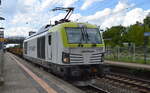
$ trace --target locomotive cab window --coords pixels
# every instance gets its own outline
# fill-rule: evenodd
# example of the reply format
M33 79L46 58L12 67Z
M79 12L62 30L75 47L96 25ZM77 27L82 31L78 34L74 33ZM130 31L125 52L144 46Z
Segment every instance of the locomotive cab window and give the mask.
M48 42L50 46L51 44L51 35L48 36Z
M75 43L91 44L102 44L102 40L99 30L96 28L85 28L87 29L79 28L66 28L66 30L68 38L68 43L74 44Z

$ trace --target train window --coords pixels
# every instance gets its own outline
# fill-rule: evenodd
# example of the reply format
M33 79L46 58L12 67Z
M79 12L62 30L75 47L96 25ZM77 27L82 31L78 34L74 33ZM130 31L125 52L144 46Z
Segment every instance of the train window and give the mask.
M51 45L51 35L49 35L48 38L49 45Z
M41 39L39 38L37 38L37 57L40 58L41 56L41 52L40 54L41 50Z
M45 58L45 36L41 36L43 37L39 37L37 40L37 54L38 58L46 59Z
M27 42L25 42L24 45L24 53L27 54Z
M44 59L45 59L45 36L42 36L41 39L41 50L40 48L41 54L41 58Z

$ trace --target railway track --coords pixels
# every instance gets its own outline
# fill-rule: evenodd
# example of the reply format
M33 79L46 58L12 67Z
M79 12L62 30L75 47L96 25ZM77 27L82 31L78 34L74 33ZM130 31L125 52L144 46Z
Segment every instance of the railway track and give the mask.
M101 88L96 85L92 84L90 84L87 86L82 87L84 86L80 87L77 87L80 89L84 91L86 92L84 93L110 93L112 92L108 92L108 91Z
M139 91L141 93L150 93L150 81L137 78L129 77L131 76L117 74L113 73L109 73L111 74L105 75L107 76L102 79L104 79L111 82L115 82L116 84L116 82L120 84L121 85L123 85L132 89L135 90Z
M108 92L108 91L101 88L95 85L91 84L89 84L88 88L89 86L93 91L94 89L96 93L110 93L112 92Z

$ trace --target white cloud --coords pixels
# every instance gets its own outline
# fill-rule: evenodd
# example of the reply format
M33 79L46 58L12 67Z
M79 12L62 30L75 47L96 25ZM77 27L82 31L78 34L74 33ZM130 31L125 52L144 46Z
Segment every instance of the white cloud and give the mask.
M113 12L119 12L125 9L126 9L130 8L134 6L134 4L127 4L129 3L119 1L118 3L113 10Z
M59 3L59 0L44 0L41 4L40 8L39 6L41 12L42 10L43 12L43 10L52 6L55 4Z
M5 37L14 36L28 36L28 32L31 31L35 31L37 30L29 27L12 27L8 29L7 29L4 34L5 34Z
M50 20L52 23L53 24L55 23L53 22L57 20L58 21L63 18L65 17L66 13L59 13L61 14L56 15L58 16L50 17L51 20ZM73 21L77 21L77 19L78 19L82 16L78 13L76 14L72 14L69 20Z
M4 35L9 36L22 35L27 36L29 31L38 29L49 22L51 20L53 24L55 20L59 20L64 17L66 13L61 13L57 15L51 12L48 12L52 6L53 7L59 5L66 7L68 7L75 4L75 3L80 0L41 0L41 2L36 0L23 0L25 1L19 0L13 0L17 2L12 2L8 4L9 6L3 7L6 8L6 7L10 9L6 9L4 10L9 10L4 12L8 14L6 15L12 18L8 19L7 20L7 25L9 25L7 29L6 27L6 34ZM76 21L78 18L80 22L87 22L98 25L101 25L102 28L110 27L122 24L120 25L128 26L132 24L136 23L136 21L142 22L142 21L146 16L150 10L144 10L140 8L135 8L133 9L134 4L128 4L125 2L118 2L118 4L113 8L105 8L104 10L98 11L94 14L93 15L83 16L79 13L74 14L69 18L74 21ZM87 9L90 5L94 3L95 2L102 1L104 0L85 0L84 4L82 5L81 9ZM132 6L132 9L128 10L128 8L131 8ZM9 0L5 0L3 1L7 1ZM14 7L14 11L13 9Z
M12 0L12 2L10 1L11 3L8 2L8 0L5 0L3 3L3 8L7 7L9 9L4 9L9 11L3 11L3 14L7 14L6 16L8 17L6 21L7 21L6 24L7 22L6 32L5 36L13 35L29 35L27 34L23 34L30 30L35 29L35 28L38 29L44 25L49 23L50 19L53 19L50 21L55 21L57 19L63 18L65 15L60 14L58 17L53 15L55 14L51 12L47 12L47 9L51 10L48 8L55 6L55 5L59 5L67 7L74 4L74 3L79 0L64 0L66 1L58 0L40 0L42 1L36 0ZM20 33L23 32L25 32L24 33ZM9 16L10 15L12 16Z
M144 11L144 10L140 8L136 8L126 13L126 15L124 19L123 25L126 26L130 25L131 24L135 24L137 21L142 22L143 22L143 20L146 16L148 13L148 11ZM150 10L149 9L149 11L150 11Z
M23 0L24 4L27 5L34 5L32 4L36 3L36 0Z
M103 11L99 11L94 14L95 15L91 15L83 17L82 17L81 21L85 21L83 20L91 22L94 21L95 23L99 23L99 20L103 19L104 17L109 15L111 13L111 9L109 8L104 9Z
M63 6L65 7L69 7L74 4L74 3L78 1L79 0L63 0Z
M45 9L53 6L56 5L60 6L60 5L64 7L69 7L73 5L74 3L78 1L79 0L44 0L39 7L40 11L43 11Z
M19 24L17 23L21 24L24 23L24 25L27 21L28 22L32 20L32 18L26 14L23 14L19 13L15 15L11 21L12 24Z
M70 20L75 21L77 21L82 15L78 13L76 14L72 14L72 17L71 15Z
M81 6L81 10L85 10L86 9L91 5L96 2L104 1L102 0L85 0L84 4Z
M28 32L31 31L36 31L40 28L47 23L49 23L50 20L48 19L53 19L51 20L53 24L55 20L59 20L65 16L65 13L61 13L57 16L53 16L55 17L51 16L52 17L48 18L50 16L46 15L45 16L43 15L44 16L40 15L39 17L34 17L37 15L28 16L21 14L16 15L12 21L11 20L12 24L16 25L14 24L22 24L25 26L19 25L18 27L18 25L15 27L11 27L7 29L6 28L5 35L6 37L11 36L28 36ZM81 15L79 14L74 14L69 18L73 21L77 21L75 20L81 17ZM29 25L24 23L28 22L29 24ZM35 25L37 27L34 27L34 23ZM32 22L32 24L29 23ZM36 28L38 29L35 29Z
M134 4L128 4L125 2L118 2L118 3L115 8L112 9L108 8L105 9L101 11L97 11L95 14L87 16L82 16L80 21L89 22L94 24L99 25L104 29L107 27L109 28L113 26L119 25L128 26L132 24L135 24L136 22L137 21L142 22L143 20L146 16L150 10L144 10L140 8L133 8ZM128 9L130 9L131 8L130 12Z

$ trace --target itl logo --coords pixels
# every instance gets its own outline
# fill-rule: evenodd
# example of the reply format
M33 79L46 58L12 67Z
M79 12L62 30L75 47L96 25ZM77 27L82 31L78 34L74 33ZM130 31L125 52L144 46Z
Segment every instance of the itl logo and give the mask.
M85 50L81 52L84 53L91 53L96 51L89 50Z
M35 51L35 46L29 46L29 51Z

